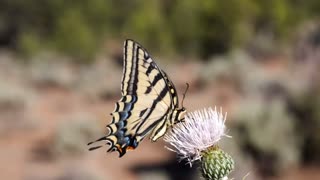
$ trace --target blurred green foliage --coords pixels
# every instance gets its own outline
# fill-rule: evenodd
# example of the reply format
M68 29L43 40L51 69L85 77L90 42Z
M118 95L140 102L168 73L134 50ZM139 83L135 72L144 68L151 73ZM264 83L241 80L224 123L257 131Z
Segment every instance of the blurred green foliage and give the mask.
M181 53L201 56L205 58L218 53L223 53L236 46L242 46L254 38L257 33L267 31L280 41L286 40L293 31L294 27L305 20L315 18L320 15L320 1L314 0L305 1L299 0L249 0L239 1L235 0L221 1L206 0L202 1L192 0L177 1L161 0L133 0L129 1L121 0L116 1L108 0L82 0L74 1L52 0L29 0L25 1L15 0L2 0L0 4L0 45L12 47L27 55L32 55L44 49L55 50L75 57L79 59L91 59L108 39L119 39L132 38L159 52L174 53Z

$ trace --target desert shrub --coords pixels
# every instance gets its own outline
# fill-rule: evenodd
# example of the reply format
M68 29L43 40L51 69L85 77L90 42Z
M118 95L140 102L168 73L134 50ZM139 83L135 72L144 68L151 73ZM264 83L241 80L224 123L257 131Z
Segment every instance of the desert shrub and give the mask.
M115 63L109 59L105 60L100 59L93 63L89 65L82 66L80 69L79 74L75 83L75 88L77 92L84 95L89 98L93 99L100 98L107 98L115 96L120 96L120 83L122 74L122 70Z
M18 133L22 131L31 130L37 127L37 123L36 119L27 114L29 106L31 106L34 101L36 97L34 93L27 87L13 83L8 82L0 77L0 136L4 137L8 136L14 133Z
M75 156L83 153L87 151L87 147L86 146L88 142L98 137L99 133L101 133L101 130L96 122L95 124L95 119L91 115L83 114L77 114L69 119L62 122L58 127L53 137L52 146L52 154L57 157L62 157L67 155Z
M258 75L256 74L261 72L257 68L257 66L253 59L246 51L238 49L231 52L225 55L221 56L215 56L209 59L206 64L200 72L199 76L201 83L208 84L218 82L221 80L227 80L232 82L238 86L242 90L238 92L245 91L243 90L251 87L245 86L252 82L247 78L254 78L253 74Z
M303 159L305 163L320 163L320 157L318 153L320 149L319 137L320 119L319 107L320 101L320 87L319 70L320 66L319 61L320 53L320 45L319 41L320 29L320 24L317 22L310 22L306 24L299 30L293 52L294 63L291 68L292 74L287 81L289 96L289 109L298 119L298 125L299 129L297 131L303 139Z
M287 112L285 103L280 100L274 100L267 103L264 101L257 99L253 99L242 103L234 115L234 120L235 122L233 127L234 137L236 141L240 142L244 152L251 154L256 161L259 162L259 169L263 174L268 175L276 174L280 173L287 168L296 166L300 162L301 148L301 139L295 131L295 123L294 116Z
M251 155L244 152L241 148L241 143L237 142L238 138L239 137L225 137L219 142L219 146L231 155L236 163L235 162L235 167L231 174L231 177L244 177L248 174L248 179L257 179L258 177L258 172L255 166L254 160ZM228 132L228 135L230 136L231 134L234 135L233 132Z
M110 179L105 177L104 177L101 175L100 175L92 170L91 172L90 169L85 168L87 169L76 167L72 168L69 168L64 171L58 178L57 176L57 180L95 180Z
M34 57L27 67L28 73L27 77L30 83L36 86L41 87L46 87L55 86L63 88L69 89L73 87L77 77L77 73L76 69L73 64L68 61L68 59L63 56L52 53L41 53ZM67 60L61 60L65 58Z

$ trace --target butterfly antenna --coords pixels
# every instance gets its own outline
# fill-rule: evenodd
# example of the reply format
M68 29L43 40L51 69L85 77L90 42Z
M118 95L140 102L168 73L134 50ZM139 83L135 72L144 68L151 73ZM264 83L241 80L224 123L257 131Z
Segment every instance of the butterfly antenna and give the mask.
M183 92L183 97L181 102L182 106L183 107L184 107L183 104L186 94L189 88L189 84L187 82L186 84L186 88L184 94Z

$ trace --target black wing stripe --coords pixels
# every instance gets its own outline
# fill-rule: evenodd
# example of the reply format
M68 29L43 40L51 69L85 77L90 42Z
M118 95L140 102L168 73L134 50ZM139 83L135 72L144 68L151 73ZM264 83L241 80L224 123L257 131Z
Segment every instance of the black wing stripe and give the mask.
M167 87L168 88L171 95L172 101L171 99L171 104L172 108L177 109L175 108L179 108L179 103L178 103L179 101L177 93L174 85L170 80L167 75L164 71L161 71L163 76L166 81Z
M151 91L153 86L154 87L157 83L158 81L162 79L162 76L159 72L154 78L150 85L148 86L146 91L145 94L149 94Z
M147 69L146 74L148 76L149 76L152 70L156 68L152 65L152 64L151 62Z
M124 69L122 77L122 87L121 85L123 95L131 94L135 94L136 88L137 90L137 85L138 65L138 55L137 57L138 49L138 44L128 40L126 42L125 40L124 55ZM129 67L130 65L130 69Z
M124 46L123 55L124 53L123 62L123 71L121 87L123 93L124 86L124 83L126 83L125 80L126 75L127 71L127 52L128 46L127 48L128 44L128 41L126 41L124 42ZM122 93L122 95L126 95L124 94Z
M155 108L158 103L159 102L165 97L168 92L167 88L166 88L162 89L162 90L159 95L154 101L151 107L150 108L149 112L145 117L140 124L139 128L135 131L138 132L139 132L139 131L142 126L146 121L152 113L153 112ZM169 107L166 113L164 113L164 115L167 114L170 109ZM155 127L153 126L155 125L151 126L149 127L151 128ZM154 123L152 124L156 124L158 123ZM162 119L161 117L160 119Z
M142 138L149 132L160 122L166 119L166 116L163 116L153 122L151 125L141 132L142 133L137 133L137 136L141 136ZM138 132L138 130L136 131ZM165 122L164 123L165 125Z
M138 48L136 44L137 43L134 43L133 54L134 52L132 59L133 59L132 70L132 74L130 78L130 80L131 94L135 94L136 95L137 86L138 78L139 68L138 61L138 57L137 52L138 54Z
M138 72L136 67L137 65L136 48L136 46L134 42L132 50L131 54L132 52L131 63L131 68L129 80L125 83L127 83L127 88L128 86L127 90L128 94L135 94L132 92L136 90L136 86L135 88L132 86L136 85L134 84L136 77L136 76Z

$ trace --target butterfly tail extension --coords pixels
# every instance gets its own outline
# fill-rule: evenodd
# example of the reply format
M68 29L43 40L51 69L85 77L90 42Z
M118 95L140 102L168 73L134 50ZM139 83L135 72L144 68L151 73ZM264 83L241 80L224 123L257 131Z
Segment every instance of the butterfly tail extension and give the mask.
M90 146L88 150L91 151L98 149L107 145L110 147L107 150L107 152L111 152L118 151L119 153L119 157L121 157L126 153L127 149L135 149L132 147L126 146L122 146L119 144L115 144L112 137L116 137L112 135L110 137L110 135L108 136L104 136L94 141L88 143L87 145Z
M107 139L105 135L104 137L102 137L94 141L88 143L87 145L90 146L88 150L91 151L98 149L102 147L106 144L109 144L109 142L106 142L105 144L105 142Z
M87 144L92 147L89 148L90 151L98 149L106 145L110 146L109 147L106 152L111 152L118 151L119 155L119 157L121 157L128 151L126 150L131 150L135 149L138 145L138 144L137 140L129 135L125 135L125 130L124 126L123 121L119 121L115 122L114 120L114 123L112 123L106 126L109 131L108 135L104 136L94 141ZM113 114L117 114L120 112L116 112Z

